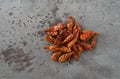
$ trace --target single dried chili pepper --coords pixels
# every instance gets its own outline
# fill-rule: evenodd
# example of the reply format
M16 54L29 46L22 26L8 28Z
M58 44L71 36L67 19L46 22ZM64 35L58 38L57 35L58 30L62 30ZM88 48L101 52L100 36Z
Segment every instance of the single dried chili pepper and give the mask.
M85 42L82 42L80 43L83 48L87 50L92 50L93 49L91 44L89 44Z
M64 62L70 58L73 54L75 52L69 52L71 53L67 53L60 56L58 61L60 62Z
M55 40L52 36L48 35L44 37L45 40L51 43L54 43L55 41Z
M59 58L62 53L60 52L56 52L51 56L51 60L55 61L56 60Z
M80 50L76 53L80 56L80 54L84 51L83 47L79 44L77 44L78 50Z
M57 36L58 34L58 32L57 31L54 31L50 32L46 32L47 35L53 36Z
M85 41L89 40L91 38L95 35L98 35L100 33L89 30L83 30L82 33L84 33L80 35L80 40Z
M73 54L74 59L77 61L79 60L79 56L75 51Z
M56 46L51 46L48 45L44 46L44 48L55 52L56 50L55 51Z
M77 44L74 44L72 47L72 48L76 53L80 51L79 50L77 46Z
M98 33L100 32L96 32L91 30L86 29L81 31L83 32L81 33L92 33L96 35L100 34Z
M72 32L72 30L74 23L74 18L71 16L68 17L68 22L67 26L68 30Z
M52 32L63 29L65 27L64 24L60 23L56 25L48 28L44 30L46 34L47 31L48 32Z
M71 48L77 41L78 39L79 31L77 31L77 33L74 39L67 44L67 47Z
M62 46L62 47L50 46L47 45L43 47L45 48L52 51L57 52L71 52L71 49L68 47Z
M62 44L63 44L72 40L74 36L74 34L72 34L68 35L63 41Z

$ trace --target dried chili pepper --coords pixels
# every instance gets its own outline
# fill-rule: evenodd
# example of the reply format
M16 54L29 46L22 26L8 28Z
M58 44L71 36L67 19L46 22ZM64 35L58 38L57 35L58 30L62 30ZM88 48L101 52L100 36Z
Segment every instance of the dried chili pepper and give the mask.
M48 28L44 30L47 35L47 36L44 37L45 40L53 44L54 45L49 46L49 45L44 46L44 48L54 52L52 56L51 55L51 60L55 61L56 60L60 62L70 61L71 57L72 57L77 61L78 61L81 54L86 50L92 50L96 45L96 35L100 34L99 33L91 30L88 30L84 29L86 30L81 29L80 20L75 24L75 21L73 17L71 16L69 16L68 19L68 23L66 25L62 23L58 23L58 24Z

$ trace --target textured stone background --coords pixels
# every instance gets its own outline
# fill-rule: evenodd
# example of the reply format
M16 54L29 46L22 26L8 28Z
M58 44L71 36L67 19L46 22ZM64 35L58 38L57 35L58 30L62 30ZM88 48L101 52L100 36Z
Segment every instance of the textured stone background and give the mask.
M120 79L120 24L120 0L0 0L0 79ZM43 49L43 46L48 43L43 40L43 29L59 22L66 22L69 15L70 15L74 16L76 20L80 19L81 17L81 22L82 28L87 29L95 30L101 33L98 37L97 41L98 41L97 45L95 49L91 51L87 51L82 54L80 60L77 62L73 60L72 61L70 65L68 62L63 63L53 62L50 60L51 52L48 51Z

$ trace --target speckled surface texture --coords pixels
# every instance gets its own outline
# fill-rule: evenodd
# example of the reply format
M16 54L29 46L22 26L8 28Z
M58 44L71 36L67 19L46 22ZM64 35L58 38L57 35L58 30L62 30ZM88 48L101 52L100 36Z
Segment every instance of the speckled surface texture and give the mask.
M120 79L120 24L120 0L0 0L0 79ZM97 39L98 43L95 49L91 51L87 51L82 54L78 62L74 60L71 61L71 64L67 62L63 63L53 62L50 60L51 52L48 51L43 49L43 46L48 43L43 40L43 36L44 36L43 30L51 25L55 24L59 22L67 22L67 18L70 14L71 15L77 20L81 18L81 22L82 28L94 30L100 32L100 34Z

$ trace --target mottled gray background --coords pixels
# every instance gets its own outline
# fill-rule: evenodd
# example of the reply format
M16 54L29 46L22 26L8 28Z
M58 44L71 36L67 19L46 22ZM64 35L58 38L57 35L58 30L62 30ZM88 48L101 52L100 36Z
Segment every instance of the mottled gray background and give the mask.
M120 24L120 0L0 0L0 79L120 79ZM94 30L100 32L100 34L97 39L98 43L95 49L91 51L87 51L82 54L79 61L77 62L74 60L71 61L71 64L67 62L63 63L53 62L49 59L52 53L47 50L43 50L43 46L48 43L43 40L43 36L44 36L43 30L51 25L55 24L59 22L67 22L67 18L70 14L71 15L77 20L81 18L81 24L83 29L89 29Z

